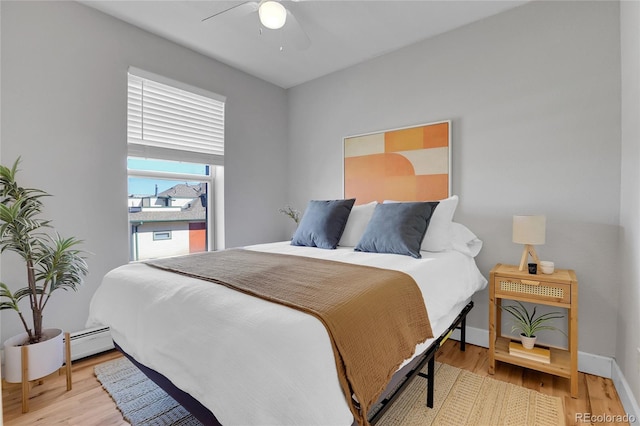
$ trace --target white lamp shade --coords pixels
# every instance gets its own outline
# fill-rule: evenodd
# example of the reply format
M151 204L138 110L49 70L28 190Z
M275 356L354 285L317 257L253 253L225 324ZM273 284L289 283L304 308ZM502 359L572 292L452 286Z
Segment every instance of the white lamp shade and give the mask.
M513 242L521 244L539 245L545 243L546 225L546 217L544 216L524 215L526 216L513 216Z
M260 6L258 12L260 21L266 28L273 29L279 29L283 27L286 21L287 12L284 6L280 3L276 1L265 1Z

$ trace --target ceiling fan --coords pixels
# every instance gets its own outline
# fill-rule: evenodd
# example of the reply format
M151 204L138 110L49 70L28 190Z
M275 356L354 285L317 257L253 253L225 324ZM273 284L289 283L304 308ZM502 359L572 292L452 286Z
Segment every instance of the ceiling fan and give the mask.
M299 50L304 50L310 46L310 39L297 20L291 11L284 6L281 1L271 0L261 0L259 1L247 1L220 11L203 19L202 22L218 18L223 17L230 23L237 19L253 15L257 15L259 24L258 28L259 34L265 38L272 37L277 33L277 40L281 51L285 50L285 47L290 45Z

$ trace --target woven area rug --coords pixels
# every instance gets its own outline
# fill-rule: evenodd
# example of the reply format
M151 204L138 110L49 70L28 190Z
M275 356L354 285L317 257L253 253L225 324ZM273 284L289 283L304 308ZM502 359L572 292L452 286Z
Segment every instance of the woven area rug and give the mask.
M546 395L515 385L485 377L444 364L436 363L434 409L425 407L426 396L425 379L416 377L377 424L386 426L439 425L564 425L564 412L561 398ZM111 396L127 421L134 426L161 425L198 426L202 424L150 380L125 357L95 366L95 374L102 385Z

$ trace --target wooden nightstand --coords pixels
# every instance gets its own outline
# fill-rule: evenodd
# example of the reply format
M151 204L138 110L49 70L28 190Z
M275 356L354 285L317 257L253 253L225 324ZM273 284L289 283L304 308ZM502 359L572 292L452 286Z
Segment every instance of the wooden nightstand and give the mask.
M496 360L540 371L570 379L572 397L576 398L578 394L578 373L577 369L578 339L578 283L574 270L555 270L553 274L542 274L532 275L525 271L519 271L518 266L498 264L490 271L489 293L489 373L494 374ZM568 327L568 350L551 348L551 362L548 364L510 355L508 349L510 338L501 336L501 310L495 305L502 305L502 299L517 300L542 305L554 306L567 309Z

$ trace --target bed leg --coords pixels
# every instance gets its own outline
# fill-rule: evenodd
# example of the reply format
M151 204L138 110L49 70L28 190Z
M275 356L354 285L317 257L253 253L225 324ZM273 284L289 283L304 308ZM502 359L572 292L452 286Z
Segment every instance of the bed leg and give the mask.
M427 388L427 399L426 404L428 408L433 408L434 398L434 379L435 374L434 370L435 364L435 355L434 353L428 361Z
M466 314L461 321L461 326L460 331L461 329L460 338L461 336L460 345L460 350L464 352L466 349Z

